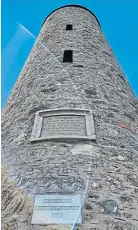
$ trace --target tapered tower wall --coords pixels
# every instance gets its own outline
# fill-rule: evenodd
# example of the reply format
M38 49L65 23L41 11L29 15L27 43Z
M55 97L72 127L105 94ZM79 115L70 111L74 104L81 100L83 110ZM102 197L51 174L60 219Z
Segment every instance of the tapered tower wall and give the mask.
M138 223L138 179L137 164L138 160L137 125L138 116L137 109L137 101L129 85L116 60L112 51L103 34L98 21L94 15L85 8L77 6L67 6L58 9L51 14L45 21L38 37L2 113L2 144L3 148L2 161L6 171L12 181L18 188L23 190L25 196L29 198L33 204L34 194L41 193L87 193L82 212L83 220L78 229L137 229ZM59 109L61 108L72 108L92 110L95 128L96 140L88 141L46 140L42 142L37 141L32 143L30 140L36 112L49 109ZM63 63L64 50L73 50L73 63ZM26 225L26 229L35 229L36 226L30 225L30 218L28 215ZM18 226L22 229L23 224L21 218L17 218ZM66 24L72 24L73 30L66 31ZM41 230L45 227L38 226ZM88 181L88 189L86 189Z

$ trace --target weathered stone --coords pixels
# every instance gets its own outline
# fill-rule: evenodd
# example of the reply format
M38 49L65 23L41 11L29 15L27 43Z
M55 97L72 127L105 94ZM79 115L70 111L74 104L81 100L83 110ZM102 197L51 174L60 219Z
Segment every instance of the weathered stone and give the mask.
M122 196L120 198L122 202L132 202L132 197L127 195L128 194L122 194Z
M92 204L88 203L85 204L85 209L90 210L94 209L92 208Z
M88 94L88 95L90 98L93 94L95 96L97 94L95 89L85 89L85 93Z
M106 200L102 202L99 204L103 207L105 215L106 214L116 214L118 211L118 207L117 203L113 200Z
M93 182L92 187L94 189L98 188L99 185L97 184L99 183Z
M125 157L124 157L120 155L116 157L118 158L117 159L120 161L125 161Z

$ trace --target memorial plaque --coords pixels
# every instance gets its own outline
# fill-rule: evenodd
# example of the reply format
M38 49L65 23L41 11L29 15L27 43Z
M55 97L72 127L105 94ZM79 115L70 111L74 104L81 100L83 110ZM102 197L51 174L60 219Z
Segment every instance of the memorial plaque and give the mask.
M88 110L78 109L54 109L56 110L51 110L37 111L36 115L33 128L31 137L31 141L49 140L52 139L74 139L94 140L95 138L95 133L93 117L92 112Z
M86 129L85 116L68 115L56 115L58 116L44 117L43 122L42 131L41 136L51 136L56 134L57 135L73 136L74 135L85 136L86 134Z
M81 196L80 194L74 195L36 195L35 197L33 213L32 220L31 224L68 224L81 223Z

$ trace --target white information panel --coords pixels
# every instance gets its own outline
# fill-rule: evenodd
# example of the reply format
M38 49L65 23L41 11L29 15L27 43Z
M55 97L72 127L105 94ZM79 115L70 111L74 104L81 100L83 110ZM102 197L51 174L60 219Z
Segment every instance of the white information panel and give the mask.
M77 223L81 223L81 195L79 194L71 195L73 194L69 195L35 195L34 207L33 211L32 222L30 223L35 224L72 224L76 222Z

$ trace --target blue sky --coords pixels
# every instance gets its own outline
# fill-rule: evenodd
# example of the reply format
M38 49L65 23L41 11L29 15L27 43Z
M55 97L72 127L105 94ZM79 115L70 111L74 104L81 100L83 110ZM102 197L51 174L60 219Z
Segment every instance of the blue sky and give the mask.
M17 79L27 57L35 41L34 37L33 37L20 26L20 24L27 28L31 33L37 37L41 28L43 22L47 15L58 7L68 4L79 4L88 8L96 15L100 22L103 31L108 41L114 52L116 57L128 80L136 96L138 97L138 0L73 0L75 1L61 0L54 1L48 0L2 0L2 107L7 100L10 93Z

